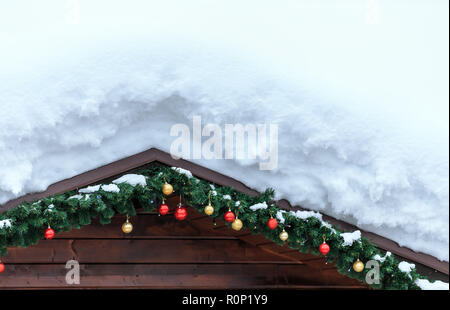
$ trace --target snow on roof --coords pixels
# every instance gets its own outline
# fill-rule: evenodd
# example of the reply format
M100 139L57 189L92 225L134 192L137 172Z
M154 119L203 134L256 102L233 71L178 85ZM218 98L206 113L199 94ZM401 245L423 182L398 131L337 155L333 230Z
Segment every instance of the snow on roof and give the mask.
M45 190L48 185L153 147L169 152L174 139L169 130L176 123L192 126L192 116L201 115L204 123L228 124L273 123L278 124L278 167L273 171L259 171L253 160L192 160L202 165L242 181L256 189L275 188L279 197L309 209L325 213L386 237L410 248L449 261L448 1L416 0L413 5L399 1L378 2L376 11L363 1L348 0L342 5L331 0L315 1L216 1L213 7L202 1L131 1L121 4L105 0L81 1L68 12L63 1L34 2L19 0L0 3L0 27L8 30L0 33L0 196L0 203L31 192Z

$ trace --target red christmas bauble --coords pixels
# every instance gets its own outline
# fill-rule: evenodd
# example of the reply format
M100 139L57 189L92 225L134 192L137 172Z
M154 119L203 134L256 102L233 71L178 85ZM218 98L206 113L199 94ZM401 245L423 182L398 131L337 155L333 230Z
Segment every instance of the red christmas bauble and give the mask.
M181 206L177 208L174 214L176 219L180 221L186 219L187 215L187 211L185 207Z
M235 220L235 214L231 211L227 211L224 216L225 221L231 223Z
M159 208L159 213L162 215L166 215L169 211L169 206L165 204L161 204Z
M320 253L324 255L327 255L329 253L330 249L329 245L328 244L324 242L324 243L321 244L319 248Z
M55 231L51 228L47 228L44 234L45 239L53 239L53 238L55 235Z
M270 218L267 223L268 228L272 230L276 229L278 225L278 223L277 219L273 218Z
M5 269L5 265L4 264L0 262L0 273L2 273Z

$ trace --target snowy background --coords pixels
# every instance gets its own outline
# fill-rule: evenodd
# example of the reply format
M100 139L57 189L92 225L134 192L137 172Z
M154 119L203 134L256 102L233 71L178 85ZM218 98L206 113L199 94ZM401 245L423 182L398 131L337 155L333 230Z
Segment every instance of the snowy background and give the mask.
M275 188L279 197L352 223L396 241L402 245L449 261L449 81L448 0L265 1L261 0L192 1L16 0L0 2L0 204L29 192L45 190L50 184L152 147L168 151L174 138L168 135L174 123L190 124L193 115L201 115L205 123L277 123L279 127L279 168L274 171L259 171L255 161L217 161L199 160L195 162L241 180L256 189Z

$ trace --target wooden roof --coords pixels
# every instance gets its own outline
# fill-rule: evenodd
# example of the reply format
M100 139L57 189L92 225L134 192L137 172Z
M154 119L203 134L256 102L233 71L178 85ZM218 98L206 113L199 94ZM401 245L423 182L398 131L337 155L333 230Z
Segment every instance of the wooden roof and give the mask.
M137 169L141 167L155 162L159 162L166 165L180 167L189 170L197 177L220 185L233 187L236 190L251 195L258 195L257 191L248 187L243 183L239 181L212 170L182 159L174 159L171 155L156 148L153 148L148 150L89 171L76 176L56 183L49 186L46 191L37 193L31 193L8 202L0 207L0 212L3 212L16 206L25 201L32 201L84 187L104 180L110 178L116 177ZM396 242L370 232L364 231L348 223L336 219L327 215L323 215L323 219L339 229L345 231L361 230L363 236L367 238L378 247L383 250L389 251L409 261L419 264L415 267L423 274L432 278L448 280L449 270L449 263L441 261L430 255L416 252L408 248L399 246ZM293 206L286 200L281 200L276 204L281 208L287 210L307 210L299 206ZM441 272L440 276L437 272Z

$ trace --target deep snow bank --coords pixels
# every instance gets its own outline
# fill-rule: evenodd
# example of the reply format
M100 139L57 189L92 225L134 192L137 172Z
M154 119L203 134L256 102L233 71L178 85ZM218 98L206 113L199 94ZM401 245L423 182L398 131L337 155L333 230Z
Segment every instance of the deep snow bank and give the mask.
M277 123L279 127L279 168L275 171L260 171L253 161L196 161L240 180L258 189L273 186L281 197L350 222L417 250L449 260L448 70L448 2L441 1L303 1L163 1L128 1L124 4L108 1L59 1L18 1L0 4L0 109L0 203L28 192L43 190L52 183L152 147L169 151L173 138L168 134L173 123L191 124L192 116L201 115L205 123Z

